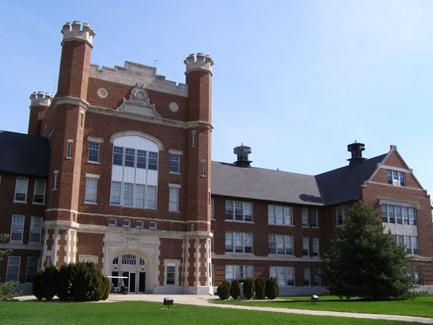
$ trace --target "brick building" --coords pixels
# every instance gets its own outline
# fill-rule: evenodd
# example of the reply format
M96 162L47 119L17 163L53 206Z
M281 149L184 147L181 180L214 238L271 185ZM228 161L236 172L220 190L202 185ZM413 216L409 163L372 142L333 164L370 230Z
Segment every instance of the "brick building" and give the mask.
M64 25L58 87L56 96L36 91L31 97L28 134L0 132L0 193L0 233L10 234L8 243L0 243L0 249L11 249L11 254L0 265L0 280L16 280L29 287L36 269L50 264L59 265L79 261L92 261L118 285L121 280L131 292L208 293L224 279L275 275L285 295L324 291L320 277L321 257L333 237L336 224L343 222L347 209L354 201L363 200L374 208L396 240L407 247L418 279L424 285L433 285L432 263L433 259L431 206L429 197L393 145L387 154L369 159L362 158L363 144L353 143L347 147L352 155L347 166L318 175L305 175L252 167L249 160L250 148L245 146L234 148L238 159L233 163L211 162L211 100L212 58L199 52L186 57L186 84L179 84L156 74L156 68L128 62L122 67L106 68L90 64L94 33L90 25L73 22Z

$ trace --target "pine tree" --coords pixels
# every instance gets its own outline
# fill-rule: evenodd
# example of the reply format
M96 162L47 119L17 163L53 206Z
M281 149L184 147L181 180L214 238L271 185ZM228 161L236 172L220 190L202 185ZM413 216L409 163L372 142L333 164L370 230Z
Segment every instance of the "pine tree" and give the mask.
M331 293L343 297L360 297L370 299L379 299L404 297L414 285L413 280L409 273L408 261L405 248L395 242L392 236L384 233L384 228L373 210L363 203L358 202L349 210L343 225L337 227L337 237L325 257L323 277Z
M11 251L7 250L0 249L0 262L1 262L3 258L7 256L10 252ZM0 243L8 241L9 237L7 234L0 234Z

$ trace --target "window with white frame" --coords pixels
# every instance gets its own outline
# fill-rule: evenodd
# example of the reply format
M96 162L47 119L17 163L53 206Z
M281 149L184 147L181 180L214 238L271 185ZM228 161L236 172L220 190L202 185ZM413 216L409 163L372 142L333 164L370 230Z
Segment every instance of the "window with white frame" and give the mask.
M114 137L113 144L112 179L110 197L110 204L133 208L152 209L157 209L158 162L159 145L155 142L148 139L140 135L131 134Z
M206 176L206 161L202 159L201 161L200 159L200 176L204 176L202 177Z
M252 253L253 249L253 234L245 232L225 232L225 253Z
M314 257L318 257L320 253L319 250L319 238L314 237L316 238L312 238L312 256Z
M308 226L309 224L308 208L304 207L301 210L301 218L302 226Z
M288 206L274 205L268 205L268 224L275 225L293 225L293 212L292 208Z
M109 218L107 221L108 226L114 227L117 226L117 219L113 218Z
M46 184L46 180L42 179L35 179L34 183L33 198L33 203L40 204L44 204L45 202Z
M318 210L317 208L313 208L313 212L311 217L310 224L311 227L318 227L319 225Z
M253 278L254 276L254 266L252 265L226 265L225 268L225 279L230 281L240 279L246 279Z
M143 229L144 222L142 221L144 220L136 220L135 223L135 227L139 229Z
M36 256L27 256L26 263L26 282L33 282L35 274L36 274L38 267L38 260L40 259Z
M53 173L53 184L52 191L57 191L58 188L57 187L58 180L59 170L54 170Z
M170 160L169 169L170 173L174 173L176 174L180 173L180 165L181 155L176 153L170 153Z
M281 287L294 286L295 284L295 269L294 267L272 266L271 266L269 270L269 276L275 278L277 281L279 286Z
M293 236L286 235L270 234L268 236L268 254L283 255L293 255Z
M169 186L169 211L172 212L179 212L179 196L180 190L179 186Z
M12 215L11 222L11 230L10 241L15 242L22 242L23 240L23 234L24 226L25 216L21 215Z
M7 262L6 281L15 281L15 282L19 281L20 270L21 258L20 256L9 256Z
M96 203L97 201L97 196L98 178L96 177L86 177L85 197L85 202L88 203Z
M176 283L176 266L173 264L168 264L166 267L166 285L175 285Z
M397 224L410 225L417 226L417 212L415 208L411 207L395 205L387 204L381 204L381 208L382 220L383 223Z
M122 224L123 228L129 228L131 224L130 220L128 219L123 219Z
M252 222L253 218L253 207L251 202L242 201L226 200L225 203L225 220L230 220L248 222Z
M406 176L405 172L394 170L388 169L387 172L387 183L395 186L406 186Z
M346 219L347 209L348 211L347 207L337 207L336 212L336 224L339 225L343 224L345 217Z
M100 152L100 144L99 142L95 142L89 141L88 144L88 161L91 162L99 162Z
M392 235L394 238L397 244L401 245L405 247L408 254L413 255L419 255L419 241L418 236L410 235L405 235L395 234L397 235Z
M73 149L73 141L72 139L68 139L67 141L66 156L65 158L68 159L72 159Z
M28 181L28 178L24 177L17 177L16 180L15 187L14 202L27 202Z
M39 243L41 242L43 223L43 217L31 216L30 222L29 241L29 242L34 243Z
M309 246L309 237L303 237L302 254L304 256L308 256L310 255L309 252L310 251Z
M311 275L311 271L309 267L304 267L303 274L303 285L305 286L309 286L311 284L310 277Z

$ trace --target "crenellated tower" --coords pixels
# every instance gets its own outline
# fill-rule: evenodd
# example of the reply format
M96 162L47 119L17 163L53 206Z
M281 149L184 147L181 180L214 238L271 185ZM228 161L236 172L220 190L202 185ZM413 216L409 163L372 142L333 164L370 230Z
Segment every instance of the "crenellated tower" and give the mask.
M36 91L38 92L33 92L30 96L30 114L29 119L28 134L35 135L41 135L42 129L42 121L43 121L47 111L50 106L53 99L52 95L48 93L40 91Z

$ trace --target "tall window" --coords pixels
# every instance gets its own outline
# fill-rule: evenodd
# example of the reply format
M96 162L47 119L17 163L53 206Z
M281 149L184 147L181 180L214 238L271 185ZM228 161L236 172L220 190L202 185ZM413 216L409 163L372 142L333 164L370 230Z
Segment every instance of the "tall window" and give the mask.
M231 280L253 278L254 276L254 267L251 265L226 265L225 268L225 279L227 280Z
M9 256L7 262L6 282L7 281L19 281L21 258L18 256Z
M320 253L319 250L319 238L312 238L312 256L314 257L318 257Z
M293 225L293 212L291 207L286 206L272 205L268 205L268 224L277 225Z
M27 257L26 274L26 282L33 282L35 274L36 274L38 266L38 257L36 256L29 256Z
M11 222L11 230L10 241L17 242L22 242L23 240L23 233L25 217L22 215L12 215Z
M293 255L293 238L292 236L284 235L268 234L268 254L285 255Z
M303 237L302 254L303 256L307 256L311 255L309 253L310 250L309 247L309 238L307 237Z
M96 142L88 142L88 161L91 162L99 162L100 150L100 143Z
M408 254L415 255L419 255L419 241L418 236L406 235L392 235L395 239L396 243L405 247Z
M226 200L225 203L225 220L233 220L238 221L251 222L253 219L253 211L252 203L243 201Z
M174 265L167 265L166 268L166 285L175 285L176 281L176 266Z
M343 224L345 218L347 213L347 208L345 207L338 207L336 210L336 224L339 225Z
M169 171L172 173L180 173L180 154L172 153L170 155L170 160Z
M388 184L394 185L397 186L406 186L406 179L405 172L393 170L389 169L388 171L387 169L387 178Z
M156 209L157 204L158 166L158 154L159 148L158 144L139 135L123 135L114 139L113 144L112 179L111 185L110 202L111 205L117 205L134 208L139 208Z
M318 210L319 209L315 208L313 210L312 218L311 216L310 226L313 227L318 227L319 225Z
M46 182L46 180L42 179L35 179L34 185L33 198L33 203L40 204L44 204L45 202Z
M252 253L253 241L253 237L252 233L240 232L225 232L225 253Z
M382 222L385 223L397 224L410 225L417 225L417 216L416 209L412 207L401 206L395 205L386 204L382 204L381 206Z
M276 278L277 281L280 287L293 286L294 286L295 282L295 268L293 267L271 266L269 270L269 276L272 277Z
M172 212L179 212L179 196L180 188L178 187L170 186L169 189L169 211Z
M43 223L43 219L42 217L38 217L32 216L31 219L30 223L29 242L36 243L40 243L41 241Z
M65 158L68 159L72 159L73 149L73 141L72 139L68 139L67 141L66 156Z
M16 180L15 188L14 201L17 202L27 202L28 179L29 178L23 177L17 177Z
M97 199L97 191L98 179L94 177L86 177L85 197L85 202L88 203L96 203Z
M301 218L302 226L307 226L309 225L308 208L304 207L301 210Z

